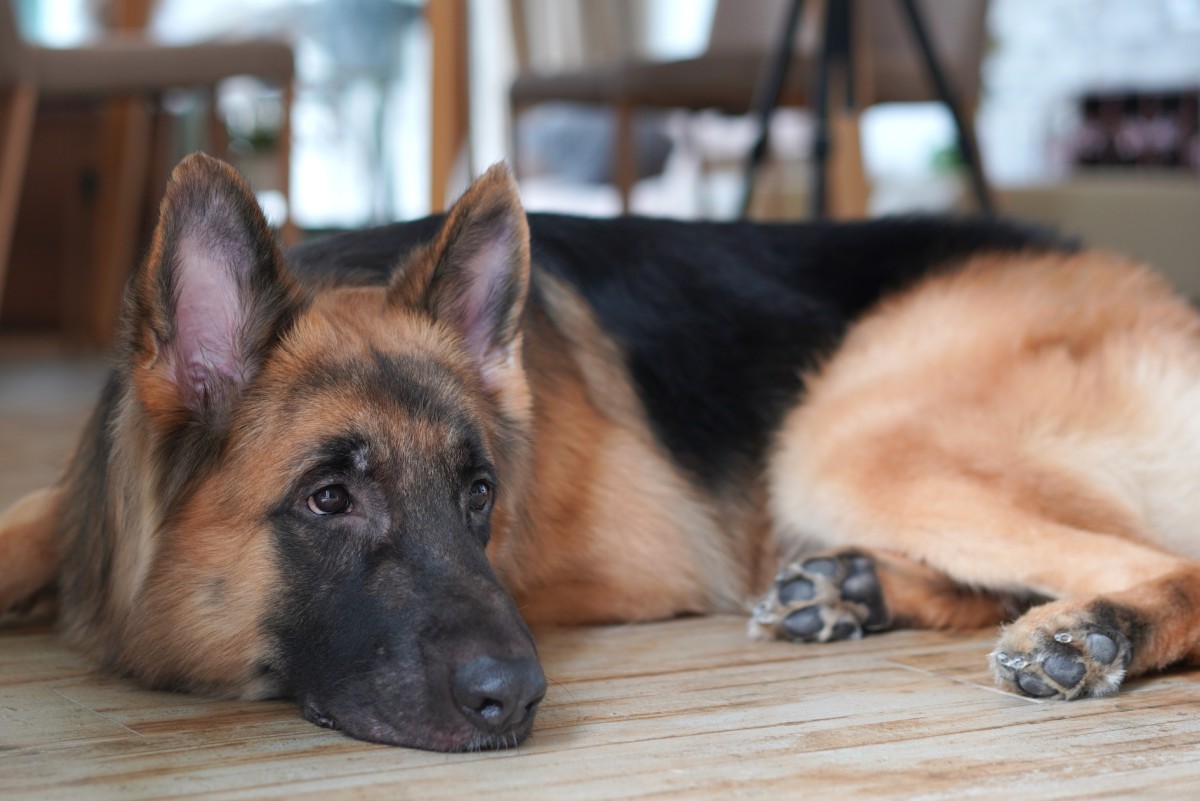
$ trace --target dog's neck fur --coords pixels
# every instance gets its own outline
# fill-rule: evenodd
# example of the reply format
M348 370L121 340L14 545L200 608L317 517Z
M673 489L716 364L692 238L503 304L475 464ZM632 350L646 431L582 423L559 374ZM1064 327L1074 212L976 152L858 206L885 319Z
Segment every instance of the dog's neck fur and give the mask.
M537 438L536 455L519 478L524 484L516 498L506 490L510 502L494 524L495 543L489 551L501 579L516 598L525 617L535 622L570 623L659 618L683 613L740 609L754 582L754 567L743 558L755 527L741 514L734 529L727 528L729 510L684 482L651 428L625 374L624 360L583 302L558 279L536 270L525 316L524 364L533 399L532 436ZM646 572L654 570L659 591L650 600L632 591L632 582L644 581ZM636 546L622 553L609 552L603 544L622 539L609 536L613 529L624 529ZM570 539L572 547L558 549L555 561L529 544ZM662 499L663 503L642 504L646 492ZM571 565L561 564L562 554L573 554Z

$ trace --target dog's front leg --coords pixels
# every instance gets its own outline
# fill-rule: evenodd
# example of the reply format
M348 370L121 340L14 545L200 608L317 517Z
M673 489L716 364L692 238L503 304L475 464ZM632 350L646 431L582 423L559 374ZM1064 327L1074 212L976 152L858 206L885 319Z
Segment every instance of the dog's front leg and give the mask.
M1036 697L1074 698L1115 693L1125 676L1135 676L1177 663L1200 664L1200 564L1181 559L1176 569L1121 591L1064 599L1034 608L1003 630L990 660L998 685Z
M900 627L947 629L971 629L994 625L1014 616L1014 599L965 587L936 569L894 553L844 548L811 554L783 566L767 594L755 606L749 629L754 638L817 642L859 638L865 633Z
M61 489L56 486L36 491L25 496L0 516L0 614L31 597L52 582L58 574L60 551L56 535L61 495Z

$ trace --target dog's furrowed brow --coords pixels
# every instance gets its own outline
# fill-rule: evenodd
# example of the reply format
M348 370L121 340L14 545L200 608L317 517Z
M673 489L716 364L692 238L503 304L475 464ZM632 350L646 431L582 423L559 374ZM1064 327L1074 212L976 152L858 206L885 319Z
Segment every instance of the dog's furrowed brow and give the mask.
M407 413L423 419L460 422L463 418L462 403L464 388L461 377L434 357L411 354L390 354L372 348L369 358L356 358L311 365L302 375L296 378L289 391L289 401L296 405L310 398L335 394L341 397L350 391L367 401L380 405L395 405Z
M293 467L297 473L305 473L317 470L345 475L360 474L368 470L371 463L371 449L369 437L359 432L353 432L327 438L308 450Z
M492 458L478 432L470 429L464 431L454 430L447 432L447 440L442 452L445 468L460 480L469 481L482 475L494 481L497 472Z

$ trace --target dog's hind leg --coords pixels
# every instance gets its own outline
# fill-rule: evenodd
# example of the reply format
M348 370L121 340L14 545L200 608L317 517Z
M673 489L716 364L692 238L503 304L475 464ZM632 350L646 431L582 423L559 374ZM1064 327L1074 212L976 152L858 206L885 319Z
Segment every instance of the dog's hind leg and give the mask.
M865 633L895 628L971 629L995 625L1012 618L1018 606L1016 599L967 587L952 580L948 575L904 556L891 552L845 548L820 552L786 564L777 575L771 589L756 606L751 619L750 634L757 639L784 639L806 642L823 642L860 637Z
M17 502L0 517L0 613L26 600L48 585L56 578L60 560L60 553L56 535L61 493L61 488L53 487L33 492Z
M761 634L802 641L826 641L870 631L884 609L895 623L923 626L985 625L1004 619L1005 596L1026 594L1058 600L1033 608L1004 630L990 660L999 684L1032 696L1071 698L1115 692L1124 677L1200 658L1200 563L1150 544L1119 505L1104 506L1098 497L1088 516L1094 524L1107 519L1119 534L1059 522L1041 511L1038 503L1021 503L1021 493L998 491L1004 482L934 473L876 483L827 519L841 521L827 530L826 544L853 541L878 557L874 566L851 550L836 558L814 557L785 570L765 606L757 610ZM964 599L959 619L938 617ZM840 486L843 502L857 496L849 483ZM837 599L804 605L804 594ZM989 600L997 618L987 620ZM979 596L965 588L979 588L987 592ZM866 590L873 582L877 600ZM1060 505L1058 517L1070 517ZM887 555L902 553L904 562Z
M1071 699L1115 693L1123 679L1179 663L1200 663L1200 564L1120 538L1078 531L1092 543L1089 551L1076 550L1073 532L1047 523L1047 553L1068 554L1073 566L1053 579L1024 577L1056 596L1068 596L1034 607L1004 628L989 660L999 686L1034 697ZM1003 585L1002 575L987 576L988 569L977 570L972 584L961 583L931 566L890 552L845 548L812 555L783 567L770 591L754 610L750 626L752 637L819 643L856 637L893 627L970 629L993 625L1011 619L1028 598L972 588ZM1013 562L1000 562L997 573L1019 574ZM1043 560L1031 555L1025 560L1033 572Z

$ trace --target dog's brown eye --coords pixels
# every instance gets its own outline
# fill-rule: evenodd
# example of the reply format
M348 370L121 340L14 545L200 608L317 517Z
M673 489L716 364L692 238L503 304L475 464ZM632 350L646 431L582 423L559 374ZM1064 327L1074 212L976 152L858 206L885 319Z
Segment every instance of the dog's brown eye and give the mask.
M492 487L487 481L480 480L473 483L470 488L468 498L468 503L469 507L472 511L479 512L486 508L492 496Z
M348 511L350 504L350 495L343 485L329 485L321 488L308 498L308 507L314 514L325 515L340 514Z

